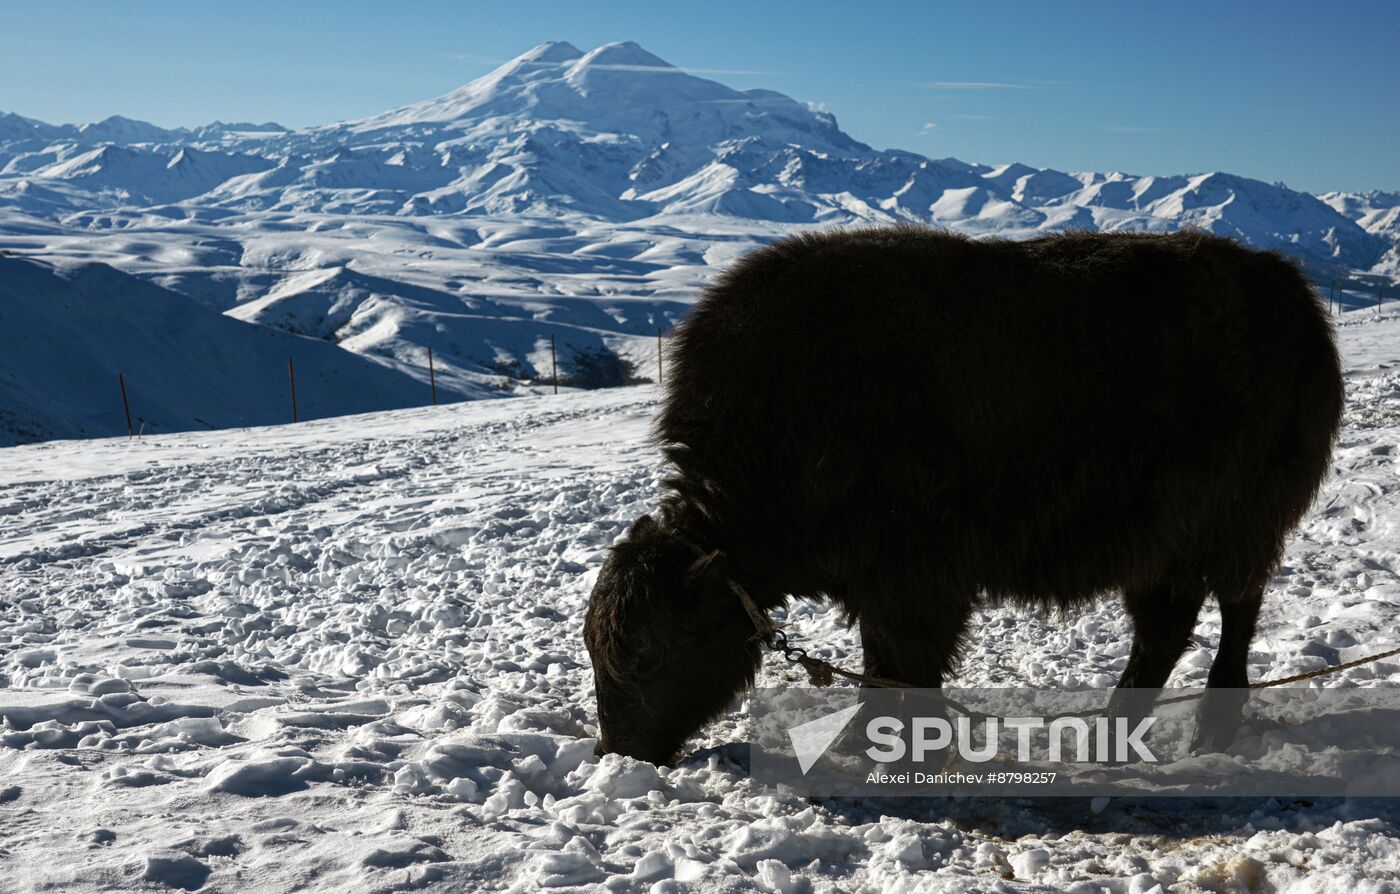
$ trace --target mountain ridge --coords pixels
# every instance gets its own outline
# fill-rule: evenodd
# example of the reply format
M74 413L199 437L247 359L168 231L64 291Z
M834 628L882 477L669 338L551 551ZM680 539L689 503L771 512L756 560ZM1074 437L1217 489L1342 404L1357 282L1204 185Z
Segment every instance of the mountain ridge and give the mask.
M0 200L36 214L177 202L232 210L412 215L576 213L614 221L634 221L672 214L710 214L791 224L921 220L980 234L1026 235L1074 226L1111 230L1159 230L1192 225L1295 254L1323 277L1343 271L1369 271L1394 250L1400 234L1360 199L1321 197L1225 172L1165 176L1061 171L1015 163L994 166L928 157L897 149L876 150L842 131L834 116L769 89L739 90L683 71L631 41L608 43L589 51L558 41L543 43L450 92L371 116L293 131L271 123L167 129L119 116L84 125L52 125L11 113L0 115ZM165 184L160 163L187 149L205 153L203 175ZM104 164L92 145L119 145L129 152ZM21 179L38 192L29 205L14 198ZM67 191L72 186L95 193L92 199Z
M1340 289L1345 307L1378 305L1378 290L1400 279L1400 195L1382 192L1312 195L1223 171L1170 176L1061 171L1018 163L991 165L868 146L843 132L832 114L771 90L738 90L678 69L632 42L605 44L590 51L558 41L539 45L457 90L371 116L294 131L270 123L218 123L169 131L117 115L91 125L50 125L14 114L0 114L0 250L57 266L98 262L121 274L139 318L144 284L183 296L204 312L279 330L369 364L344 366L347 396L382 367L425 401L435 381L445 400L539 393L587 359L615 354L621 378L661 376L660 334L678 322L715 271L766 241L814 227L917 220L976 236L1024 238L1076 228L1136 232L1198 227L1293 255L1324 289ZM47 365L37 356L14 376L43 380ZM208 375L231 377L231 360ZM75 338L91 336L74 317ZM269 363L250 354L263 376Z

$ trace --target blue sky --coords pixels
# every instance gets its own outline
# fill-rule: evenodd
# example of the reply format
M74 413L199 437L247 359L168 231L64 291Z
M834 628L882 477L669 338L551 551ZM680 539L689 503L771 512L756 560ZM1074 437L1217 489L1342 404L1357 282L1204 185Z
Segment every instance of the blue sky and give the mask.
M18 3L0 0L0 109L55 122L91 121L116 113L174 127L223 120L274 120L297 127L359 116L447 92L543 40L567 40L586 50L612 40L633 40L674 64L740 88L764 87L826 105L849 134L872 145L990 163L1014 161L1063 169L1171 173L1225 170L1310 190L1400 189L1400 2L1389 0L1230 2L846 2L558 3L341 2L240 0L233 2Z

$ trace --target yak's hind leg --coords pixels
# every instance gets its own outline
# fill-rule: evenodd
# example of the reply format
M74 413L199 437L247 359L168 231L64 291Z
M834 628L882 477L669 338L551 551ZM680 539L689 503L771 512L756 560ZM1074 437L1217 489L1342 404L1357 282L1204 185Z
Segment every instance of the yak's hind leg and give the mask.
M1230 594L1217 593L1222 617L1222 626L1219 646L1208 676L1207 690L1196 714L1196 730L1192 744L1193 751L1224 751L1233 740L1242 721L1243 708L1247 698L1248 676L1247 669L1248 653L1255 631L1265 585L1261 582L1251 584Z
M1134 633L1129 659L1110 703L1109 714L1116 718L1127 718L1129 731L1149 713L1160 689L1165 685L1173 669L1188 645L1207 591L1204 580L1198 576L1184 574L1163 581L1154 586L1128 589L1124 594L1124 606L1132 621Z

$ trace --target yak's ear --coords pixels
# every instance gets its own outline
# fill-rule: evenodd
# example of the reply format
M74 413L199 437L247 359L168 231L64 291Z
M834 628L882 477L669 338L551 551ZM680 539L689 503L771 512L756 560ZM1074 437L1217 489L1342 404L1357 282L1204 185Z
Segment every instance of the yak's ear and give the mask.
M704 581L724 584L729 580L729 561L727 555L722 551L714 550L696 559L687 572L687 578L691 583Z
M646 514L635 519L628 528L627 539L636 542L642 542L652 538L660 529L658 522L653 516Z

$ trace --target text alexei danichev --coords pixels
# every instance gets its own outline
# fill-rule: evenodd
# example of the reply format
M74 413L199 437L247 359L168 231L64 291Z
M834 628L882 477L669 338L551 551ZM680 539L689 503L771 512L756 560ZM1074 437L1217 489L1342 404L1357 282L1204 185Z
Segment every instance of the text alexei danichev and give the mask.
M983 774L966 774L961 772L941 773L910 772L890 773L873 771L866 777L866 784L873 785L981 785L986 781Z

